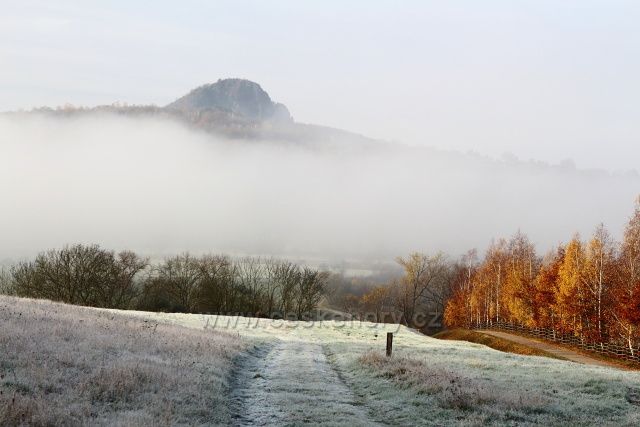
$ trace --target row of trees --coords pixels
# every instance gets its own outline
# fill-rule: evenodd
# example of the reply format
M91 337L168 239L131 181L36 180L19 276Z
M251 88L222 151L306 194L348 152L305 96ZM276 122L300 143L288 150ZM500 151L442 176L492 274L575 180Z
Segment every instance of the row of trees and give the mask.
M19 296L47 299L79 305L109 308L130 308L134 299L137 295L136 278L148 265L147 260L141 258L132 252L122 252L117 255L113 252L104 250L96 245L89 246L75 245L59 250L51 250L39 254L34 261L18 263L10 269L10 289Z
M140 307L147 310L178 311L208 313L243 313L261 317L272 317L303 318L316 308L323 295L328 274L306 267L301 267L288 261L276 260L267 260L251 257L234 260L226 256L211 255L196 257L186 254L167 259L164 263L156 267L143 285Z
M117 254L94 245L75 245L41 253L32 261L20 263L12 267L3 279L4 287L18 296L47 299L73 304L106 308L133 309L160 311L202 313L243 313L257 316L302 318L316 308L322 298L328 274L282 260L266 260L251 257L236 259L221 255L209 255L198 257L187 254L171 257L156 265L130 251L125 251Z
M463 260L465 268L455 282L452 297L447 304L445 312L446 325L469 327L503 321L530 327L550 328L565 333L571 333L581 338L594 341L623 343L633 351L640 343L640 198L627 226L621 243L616 242L603 225L598 226L592 237L586 243L578 235L543 258L537 255L534 246L524 234L519 232L509 240L499 240L490 246L480 263L475 252L470 252Z

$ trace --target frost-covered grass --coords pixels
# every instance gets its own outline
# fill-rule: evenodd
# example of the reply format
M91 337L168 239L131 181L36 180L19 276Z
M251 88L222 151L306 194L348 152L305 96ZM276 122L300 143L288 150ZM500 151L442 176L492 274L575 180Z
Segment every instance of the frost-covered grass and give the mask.
M405 327L353 321L296 322L237 317L127 312L79 308L44 302L0 297L0 350L1 370L0 425L18 423L26 418L36 424L226 424L270 420L282 425L306 423L329 425L614 425L640 426L640 373L585 365L550 358L502 353L479 344L432 339ZM389 359L383 355L386 331L394 331L394 355ZM235 365L230 362L235 355L243 355ZM230 384L225 379L233 371Z
M508 354L477 344L438 340L408 332L404 327L394 339L394 355L390 360L383 356L381 345L371 346L366 343L356 346L346 340L331 345L334 363L355 391L366 398L377 417L387 422L407 425L480 424L510 425L640 425L640 408L627 400L628 391L640 389L640 373L584 365L542 357Z
M210 327L233 331L251 340L303 341L320 344L339 377L345 382L374 421L395 425L640 425L640 406L629 401L629 396L637 394L640 389L640 373L585 365L543 357L508 354L478 344L434 339L402 326L374 324L354 321L294 322L236 317L168 314L152 316L174 323L197 328ZM395 332L393 358L383 356L386 330ZM296 388L296 375L292 367L291 388Z
M226 384L233 358L243 347L239 337L215 331L206 331L184 328L103 311L48 302L0 296L0 425L179 425L200 425L225 424L230 421Z

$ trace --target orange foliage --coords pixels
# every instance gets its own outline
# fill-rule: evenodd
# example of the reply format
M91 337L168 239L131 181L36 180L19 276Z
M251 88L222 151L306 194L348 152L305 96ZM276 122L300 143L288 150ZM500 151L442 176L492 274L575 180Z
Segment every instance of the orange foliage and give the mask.
M447 304L444 319L447 326L471 327L499 322L510 322L525 326L549 328L588 339L594 339L604 342L618 342L635 349L640 343L640 198L634 213L626 229L623 243L617 244L602 225L597 228L592 238L585 244L578 235L543 259L536 255L534 246L523 233L518 232L508 242L500 240L489 247L482 262L468 269L469 274L458 279L459 284Z

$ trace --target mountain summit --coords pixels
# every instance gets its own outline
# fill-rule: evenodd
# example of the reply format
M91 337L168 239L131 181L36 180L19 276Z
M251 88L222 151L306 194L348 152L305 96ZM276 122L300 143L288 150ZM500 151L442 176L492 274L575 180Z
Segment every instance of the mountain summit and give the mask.
M222 137L232 139L284 141L306 144L320 142L325 144L349 142L350 146L373 143L371 139L345 131L322 126L295 122L285 105L273 101L265 90L257 83L244 79L228 78L198 87L164 107L152 105L126 105L116 104L77 108L72 106L59 107L55 109L47 107L32 110L31 113L48 114L67 117L102 113L115 114L130 117L153 117L161 119L171 118L197 129ZM15 112L11 113L0 113L0 118L4 114L23 115L31 112Z
M240 116L251 121L292 121L289 111L283 104L273 102L267 92L262 89L260 85L248 80L232 78L228 79L220 79L215 83L203 85L193 90L165 107L166 109L178 110L186 113L216 110Z

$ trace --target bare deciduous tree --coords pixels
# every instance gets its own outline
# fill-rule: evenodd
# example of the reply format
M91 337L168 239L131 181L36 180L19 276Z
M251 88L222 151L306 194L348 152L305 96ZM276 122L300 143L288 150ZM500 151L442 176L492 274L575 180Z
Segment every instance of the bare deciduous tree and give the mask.
M449 281L449 265L444 254L438 253L432 256L420 253L412 253L406 258L398 258L397 262L405 269L405 276L396 284L396 294L397 304L403 315L405 322L410 325L414 323L418 305L422 303L433 304L443 308L445 303Z

